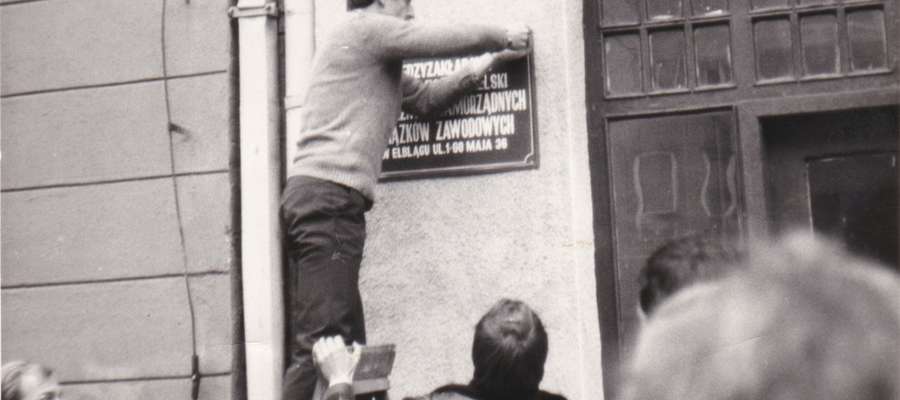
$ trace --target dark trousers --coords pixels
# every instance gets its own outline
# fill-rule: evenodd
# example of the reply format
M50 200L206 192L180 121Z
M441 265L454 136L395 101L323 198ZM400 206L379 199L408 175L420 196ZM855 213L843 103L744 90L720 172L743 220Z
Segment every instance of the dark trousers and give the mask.
M364 213L371 207L371 202L356 190L334 183L309 177L296 176L289 179L282 195L281 208L288 260L287 281L288 290L286 303L289 307L288 320L291 360L284 377L283 400L310 400L314 391L317 377L310 350L317 339L324 336L340 335L347 341L365 344L365 330L363 310L358 285L359 271L366 234Z

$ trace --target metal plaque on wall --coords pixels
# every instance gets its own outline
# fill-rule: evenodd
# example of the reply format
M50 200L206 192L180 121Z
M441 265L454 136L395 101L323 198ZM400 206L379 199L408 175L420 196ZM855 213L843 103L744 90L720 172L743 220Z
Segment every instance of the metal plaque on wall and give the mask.
M429 117L423 117L402 113L383 156L381 180L468 174L519 169L536 168L538 164L536 121L534 107L533 70L530 56L521 59L503 63L486 74L475 91L466 95L444 111ZM473 57L409 60L404 63L404 73L426 80L438 79L455 71L473 59Z

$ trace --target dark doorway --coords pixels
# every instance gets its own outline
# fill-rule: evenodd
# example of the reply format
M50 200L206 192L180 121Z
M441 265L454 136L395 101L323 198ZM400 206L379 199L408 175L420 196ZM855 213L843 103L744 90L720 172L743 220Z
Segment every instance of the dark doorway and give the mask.
M898 177L896 160L898 135L897 111L895 107L880 108L800 115L763 119L762 124L766 164L766 194L771 228L775 233L792 229L810 229L844 243L850 251L898 268Z
M811 160L807 163L813 229L844 242L850 251L894 266L898 265L897 239L898 235L897 214L897 182L896 153L856 154L828 157Z

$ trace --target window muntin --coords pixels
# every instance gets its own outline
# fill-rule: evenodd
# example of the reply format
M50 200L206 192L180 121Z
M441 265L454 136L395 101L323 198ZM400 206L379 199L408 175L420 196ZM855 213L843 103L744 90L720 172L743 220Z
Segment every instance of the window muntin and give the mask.
M599 0L601 13L600 22L601 27L605 77L604 92L609 98L686 92L696 90L734 87L734 74L731 26L729 4L728 0Z
M888 51L883 0L753 0L750 16L754 33L756 76L757 83L765 83L828 78L884 72L888 70Z

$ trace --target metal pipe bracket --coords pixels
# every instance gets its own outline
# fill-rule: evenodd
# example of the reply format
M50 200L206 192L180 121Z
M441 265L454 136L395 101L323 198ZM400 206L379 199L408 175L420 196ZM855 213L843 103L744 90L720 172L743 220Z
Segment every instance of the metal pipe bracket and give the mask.
M233 6L228 8L228 13L229 17L233 18L266 17L278 17L280 13L276 2L268 2L261 6Z

